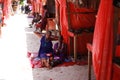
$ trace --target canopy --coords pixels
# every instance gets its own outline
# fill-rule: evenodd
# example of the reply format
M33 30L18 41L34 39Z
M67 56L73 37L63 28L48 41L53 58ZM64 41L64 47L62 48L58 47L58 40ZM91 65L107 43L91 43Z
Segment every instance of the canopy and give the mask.
M96 11L95 10L86 8L82 8L76 7L76 5L71 2L68 2L68 5L70 6L67 6L70 7L70 26L72 27L72 29L88 28L96 26L95 25L95 21L96 19L95 14L96 16ZM66 14L69 14L69 13L66 12ZM69 8L66 8L68 9L69 9Z

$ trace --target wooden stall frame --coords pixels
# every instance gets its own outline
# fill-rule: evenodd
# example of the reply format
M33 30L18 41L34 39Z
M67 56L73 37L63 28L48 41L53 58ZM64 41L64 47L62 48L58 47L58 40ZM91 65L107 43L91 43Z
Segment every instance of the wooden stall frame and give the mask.
M70 30L71 28L70 15L71 14L85 14L96 13L94 12L70 12L70 8L68 4L68 1L70 0L66 0L67 11L68 21L68 26ZM81 35L79 34L68 31L68 34L72 34L72 36L68 35L70 36L68 37L73 37L74 41L73 44L74 42L74 50L73 48L74 52L74 63L76 61L77 57L77 37ZM72 38L68 38L70 39ZM78 3L78 0L77 1Z

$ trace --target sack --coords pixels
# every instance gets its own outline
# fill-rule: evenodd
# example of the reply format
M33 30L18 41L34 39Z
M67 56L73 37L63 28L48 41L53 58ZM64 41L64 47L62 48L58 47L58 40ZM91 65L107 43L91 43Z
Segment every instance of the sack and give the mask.
M59 59L52 59L54 60L50 61L50 66L53 67L54 67L62 63L63 62Z

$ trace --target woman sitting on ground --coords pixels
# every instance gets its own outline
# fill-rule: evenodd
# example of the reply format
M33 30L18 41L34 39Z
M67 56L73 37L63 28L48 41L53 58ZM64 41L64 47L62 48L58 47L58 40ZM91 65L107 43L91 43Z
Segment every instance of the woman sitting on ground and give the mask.
M52 36L51 33L52 35L51 31L47 31L45 35L42 36L42 35L37 32L34 32L37 36L41 38L40 41L40 46L38 54L38 58L42 59L41 60L42 66L44 66L49 68L50 67L49 62L50 57L53 55L53 50L52 46L53 48L52 40L56 40L50 36Z
M67 59L66 50L66 46L64 42L63 41L63 37L61 36L59 36L58 41L54 46L54 58L51 62L51 65L52 67L57 66L57 65L62 63L62 61L63 63L66 57Z

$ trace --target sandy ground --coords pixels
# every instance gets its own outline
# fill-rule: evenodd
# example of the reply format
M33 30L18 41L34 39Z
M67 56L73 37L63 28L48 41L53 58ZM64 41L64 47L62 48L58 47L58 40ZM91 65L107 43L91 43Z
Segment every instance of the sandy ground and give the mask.
M21 14L17 14L13 16L6 22L7 24L7 26L3 27L2 30L2 35L0 41L0 64L1 62L0 71L0 80L88 80L87 77L88 71L88 67L87 65L83 66L76 65L72 66L64 67L56 67L50 70L49 70L45 68L38 68L32 69L30 65L30 63L27 57L26 56L28 51L31 52L37 52L39 48L39 38L37 37L33 34L34 28L29 28L29 24L31 21L31 19L28 19L26 15ZM96 80L95 79L93 72L93 68L92 70L92 80Z
M88 80L87 76L87 72L88 70L87 65L85 66L72 65L74 66L62 67L56 67L50 70L44 69L45 68L40 69L40 68L33 69L34 75L33 73L34 78L33 76L34 80ZM94 76L92 74L92 80L95 80Z

